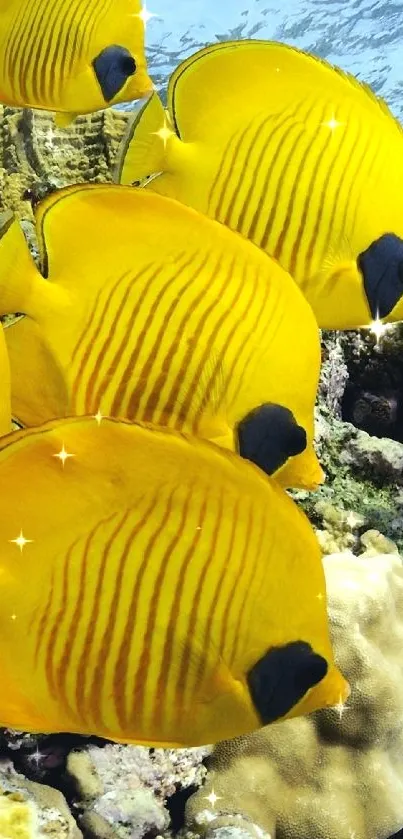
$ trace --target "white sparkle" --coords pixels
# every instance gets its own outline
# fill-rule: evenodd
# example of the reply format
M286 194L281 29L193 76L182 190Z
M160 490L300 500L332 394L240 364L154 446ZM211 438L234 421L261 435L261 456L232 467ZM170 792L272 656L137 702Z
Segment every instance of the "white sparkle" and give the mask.
M216 795L213 788L212 788L211 792L208 796L204 796L205 798L211 805L214 808L217 801L221 799L222 797Z
M333 706L339 715L340 722L342 719L342 717L345 711L350 709L346 706L346 704L342 702L342 697L340 694L339 701L335 706Z
M11 614L11 620L15 620L17 616L15 615L17 614L13 614L12 616Z
M33 541L34 540L27 539L25 538L21 529L19 536L15 539L9 540L10 543L14 543L19 547L21 552L27 543L32 543Z
M355 512L350 512L346 517L345 521L350 528L353 529L356 527L360 520L360 518L356 516Z
M160 17L159 16L153 13L148 10L145 3L144 2L141 12L136 14L143 22L145 27L148 23L152 18L156 17Z
M334 116L331 119L325 122L321 123L322 126L330 128L332 132L336 130L336 128L337 128L344 124L336 120Z
M376 345L378 345L380 340L389 328L391 324L386 324L382 322L378 316L369 324L368 329L375 335L376 339Z
M156 136L160 137L164 144L164 149L166 148L167 142L170 137L174 135L175 132L170 128L165 117L164 126L160 130L156 132L151 132Z
M37 767L38 767L40 762L43 755L40 751L37 746L35 752L29 755L29 759L34 762L35 762Z
M53 455L53 456L59 458L64 468L65 462L69 457L73 457L76 455L68 453L65 449L65 447L63 443L62 450L58 453Z
M99 410L97 413L98 414L93 415L93 417L96 421L98 425L100 425L102 420L103 419L105 418Z

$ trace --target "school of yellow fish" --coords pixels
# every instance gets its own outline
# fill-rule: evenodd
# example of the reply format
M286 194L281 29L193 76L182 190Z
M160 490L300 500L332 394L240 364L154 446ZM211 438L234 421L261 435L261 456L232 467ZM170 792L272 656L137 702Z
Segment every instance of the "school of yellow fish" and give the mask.
M148 76L144 47L144 18L139 0L0 0L0 102L55 111L58 124L118 102L149 96L131 120L120 151L115 185L73 185L50 195L35 210L40 264L34 263L19 221L6 212L0 225L0 315L20 313L23 317L0 332L0 469L2 546L0 552L0 725L32 732L73 732L152 746L195 746L235 737L267 724L346 702L351 689L336 666L329 635L325 582L318 543L309 520L285 491L286 487L316 488L324 477L313 447L315 402L320 368L320 327L344 329L403 319L403 134L400 125L367 86L325 62L286 45L260 41L226 42L203 49L181 64L170 79L166 111ZM11 433L11 416L25 427Z

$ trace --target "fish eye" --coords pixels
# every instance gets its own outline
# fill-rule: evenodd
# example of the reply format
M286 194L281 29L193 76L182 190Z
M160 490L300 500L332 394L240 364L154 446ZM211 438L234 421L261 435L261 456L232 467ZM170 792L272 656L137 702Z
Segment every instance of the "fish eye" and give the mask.
M121 69L125 75L130 76L135 74L137 67L135 59L131 56L122 56L121 65Z

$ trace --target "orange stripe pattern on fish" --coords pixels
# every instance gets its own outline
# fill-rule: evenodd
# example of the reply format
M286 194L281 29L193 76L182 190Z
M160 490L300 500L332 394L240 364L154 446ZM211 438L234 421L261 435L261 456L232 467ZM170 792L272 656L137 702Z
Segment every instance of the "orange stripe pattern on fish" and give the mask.
M191 432L232 449L237 446L235 432L240 427L241 453L256 462L253 451L260 449L265 422L268 440L268 473L281 467L277 477L286 486L316 487L324 477L313 450L313 412L320 366L319 334L312 311L293 281L279 265L240 236L179 203L141 190L109 185L72 187L49 196L35 211L43 277L32 260L20 224L10 219L4 224L0 241L0 313L19 312L28 315L5 331L11 365L13 414L25 425L34 425L52 418L80 414L96 414L148 421ZM251 446L250 429L257 431L258 441ZM244 419L263 405L261 414L253 413L245 427Z
M210 743L247 732L278 719L302 714L345 700L350 690L335 665L328 632L324 576L317 541L307 518L281 488L250 463L216 446L167 429L86 417L57 421L10 435L0 442L0 491L3 501L0 512L0 660L3 685L0 700L0 725L31 731L52 732L69 731L150 745L185 746Z
M403 318L403 130L384 103L366 85L324 61L283 44L260 41L223 42L199 51L179 66L170 79L167 113L156 93L133 118L122 146L116 178L122 183L132 183L157 174L144 185L158 193L180 200L243 234L276 259L292 275L311 304L320 327L344 329L363 326L378 318L393 322ZM164 125L172 131L162 142L159 132Z
M110 104L139 98L151 92L152 84L147 74L144 50L144 27L139 0L22 0L0 0L0 101L10 105L54 110L65 115L58 120L67 123L77 113L86 113L104 108Z

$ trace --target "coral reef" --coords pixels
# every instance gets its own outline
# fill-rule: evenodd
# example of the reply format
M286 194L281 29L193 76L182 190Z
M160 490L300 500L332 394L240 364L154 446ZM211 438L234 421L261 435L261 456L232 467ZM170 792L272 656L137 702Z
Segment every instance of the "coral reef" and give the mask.
M127 113L111 109L86 116L78 117L70 127L60 129L55 126L52 114L45 112L36 112L0 106L0 210L10 209L21 219L32 220L32 205L54 189L74 183L110 181L116 153L127 122Z
M50 787L27 780L13 769L11 762L2 760L0 764L0 839L82 839L82 834L77 825L61 792Z
M186 811L189 830L212 837L212 827L232 826L240 816L246 831L254 825L278 839L384 839L403 824L403 768L401 760L403 744L403 665L401 654L403 639L403 566L400 556L390 553L356 558L351 552L327 556L324 561L329 597L329 610L337 661L351 683L352 693L347 706L318 712L308 717L270 726L253 735L217 745L208 763L209 773L206 785L188 801Z
M67 772L75 784L78 800L77 805L80 811L79 823L86 833L99 839L141 839L145 836L159 835L166 832L170 825L175 795L188 789L189 794L202 784L206 771L202 761L209 750L199 748L184 750L156 749L108 744L104 747L90 746L84 751L71 751L67 761Z

